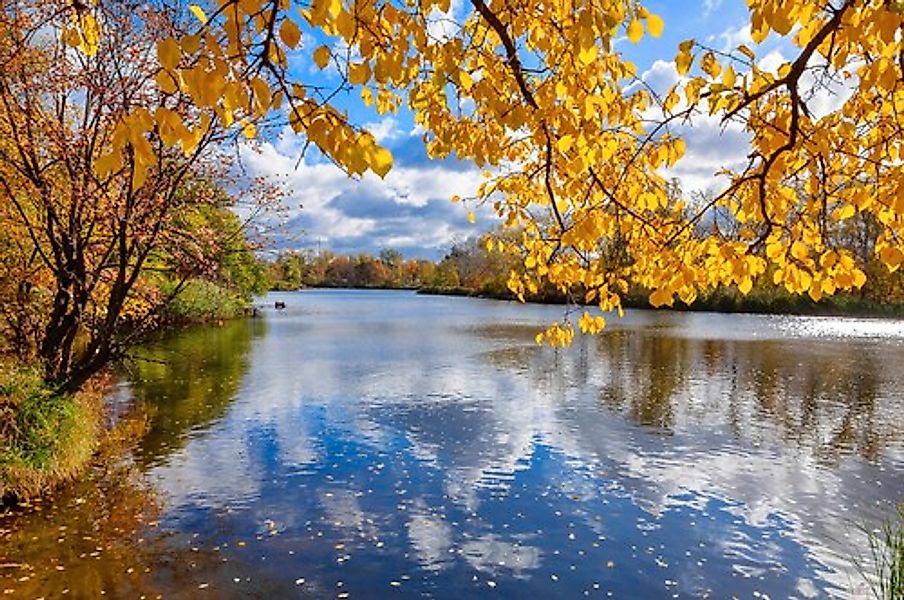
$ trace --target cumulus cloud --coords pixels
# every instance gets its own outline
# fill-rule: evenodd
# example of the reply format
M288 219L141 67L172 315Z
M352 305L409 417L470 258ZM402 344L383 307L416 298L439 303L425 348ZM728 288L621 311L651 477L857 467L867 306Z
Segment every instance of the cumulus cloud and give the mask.
M474 195L481 180L480 171L458 161L430 161L424 152L422 141L400 129L395 119L387 118L369 127L380 141L393 151L396 165L383 181L369 172L359 179L349 178L337 167L312 151L301 160L301 142L289 134L245 153L243 157L249 176L281 181L285 194L285 220L275 237L277 246L284 249L312 248L316 246L340 252L375 252L384 247L393 247L412 257L438 258L453 242L475 234L475 228L467 222L466 209L449 201L454 194L464 197Z
M676 177L680 182L683 190L687 193L714 191L724 186L727 182L726 178L715 175L723 168L739 169L744 166L750 147L749 134L736 124L723 125L718 117L697 115L690 126L681 126L672 131L684 139L686 146L685 156L672 168L664 171L666 177Z
M730 27L717 36L713 36L712 40L718 40L722 42L722 50L727 52L732 50L740 45L750 46L754 43L752 38L750 22L734 27Z
M702 192L719 192L727 183L727 179L715 174L725 168L737 170L745 166L750 149L750 136L738 122L723 123L719 115L695 114L689 122L673 125L669 132L683 138L686 144L685 156L675 167L663 171L664 176L678 178L685 193ZM818 69L808 69L802 77L802 88L809 91L805 97L811 116L820 118L839 109L850 97L856 85L855 64L846 69L850 76L819 81L817 77ZM657 60L639 77L655 93L662 97L673 86L683 81L670 61ZM749 26L730 28L710 41L723 40L725 50L729 51L738 45L751 43ZM769 51L757 61L757 67L763 71L777 73L781 66L789 60L786 48L778 47ZM650 109L647 118L657 120L662 118L662 112L656 107ZM815 57L808 65L817 68L823 59ZM683 110L687 105L682 101L675 110Z
M657 59L641 76L642 81L646 83L655 93L661 96L666 94L670 88L676 84L679 80L679 76L674 63L675 62Z
M687 122L675 122L670 127L668 132L685 140L686 148L684 157L671 169L663 169L662 175L668 178L677 178L686 194L718 190L728 182L724 177L717 176L717 172L725 168L737 169L744 166L749 149L749 136L738 123L722 123L720 117L697 113ZM673 62L657 59L639 78L659 97L665 96L672 87L688 78L679 76ZM652 107L645 116L654 122L663 118L662 111L657 107ZM683 110L687 106L683 99L674 110Z
M381 143L398 138L403 132L399 128L394 117L386 117L379 121L367 123L363 127L372 134L379 143Z

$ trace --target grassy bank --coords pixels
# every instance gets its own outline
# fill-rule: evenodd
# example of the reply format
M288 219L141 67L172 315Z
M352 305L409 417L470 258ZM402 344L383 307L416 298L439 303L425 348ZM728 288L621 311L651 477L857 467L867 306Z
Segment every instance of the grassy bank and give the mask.
M47 494L57 487L80 476L96 456L110 457L122 443L120 437L136 438L136 423L122 423L113 430L104 426L104 395L109 381L103 376L96 377L75 394L57 393L43 381L40 366L24 365L12 359L0 357L0 505L26 500ZM204 280L191 280L163 313L162 328L220 321L240 317L250 304L242 295L223 286Z
M206 323L235 318L244 315L251 304L242 293L211 281L202 279L193 279L188 281L181 291L166 307L163 313L164 327Z
M44 384L37 368L28 367L9 361L2 361L0 365L0 498L7 502L31 498L48 492L60 484L76 477L85 469L96 449L99 436L102 404L102 390L97 383L74 395L55 393Z

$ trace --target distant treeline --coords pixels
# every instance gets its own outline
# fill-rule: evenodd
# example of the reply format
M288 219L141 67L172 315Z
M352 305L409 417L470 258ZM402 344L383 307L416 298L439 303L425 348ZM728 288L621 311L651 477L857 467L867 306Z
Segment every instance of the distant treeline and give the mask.
M523 267L519 257L488 251L480 238L474 238L455 243L441 260L405 259L396 250L386 249L375 256L364 253L352 255L289 251L281 254L266 266L271 290L293 290L305 287L416 289L423 293L475 296L502 299L515 299L514 295L507 287L509 272ZM868 281L858 292L851 294L840 293L815 302L805 295L792 294L774 283L769 272L760 277L751 291L745 295L733 286L720 288L699 295L690 307L677 302L675 308L681 310L711 310L725 312L791 313L814 314L862 314L904 316L904 269L891 274L868 253L863 252ZM583 295L580 289L567 296L554 289L542 289L525 300L548 303L581 302ZM624 307L649 307L649 291L635 285L623 298Z
M291 290L308 287L361 288L419 289L428 287L440 289L458 288L462 285L463 275L469 273L462 259L466 248L470 250L476 248L476 241L471 241L455 246L447 257L438 262L422 259L405 259L397 250L384 249L376 256L363 253L352 255L336 254L328 251L319 253L290 251L282 253L273 261L268 264L270 287L274 290ZM491 273L487 265L482 277L500 276L503 291L507 271L497 265ZM476 291L482 282L474 277L464 279Z

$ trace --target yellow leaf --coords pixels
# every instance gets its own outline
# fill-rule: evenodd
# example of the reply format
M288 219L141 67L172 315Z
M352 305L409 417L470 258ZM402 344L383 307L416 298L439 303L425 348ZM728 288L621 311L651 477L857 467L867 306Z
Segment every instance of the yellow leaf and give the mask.
M725 70L722 78L722 82L725 87L730 89L734 87L736 80L736 75L733 68L730 64Z
M791 250L791 255L797 259L802 261L807 259L809 255L809 249L806 245L799 241L795 241L792 245Z
M753 286L753 282L751 278L748 277L741 280L738 284L738 289L743 295L747 295L751 291Z
M664 289L659 289L650 294L649 301L654 308L658 308L665 305L671 305L673 301L673 297L671 293Z
M904 263L904 253L898 248L891 246L885 246L879 253L879 258L887 267L890 272L895 272L900 266L903 261Z
M630 41L634 43L638 43L643 36L643 26L639 20L633 19L627 28L627 36Z
M172 38L167 38L157 44L157 56L160 63L164 68L171 70L175 69L178 65L181 57L181 51L177 42Z
M711 52L707 52L704 56L702 62L702 69L712 78L716 78L721 71L721 67L717 61L714 54Z
M187 54L191 55L198 51L200 47L200 41L201 39L199 35L189 35L181 39L180 46L183 51Z
M459 84L461 89L466 92L469 92L472 87L473 83L472 77L470 75L467 71L461 71L459 74Z
M664 24L662 18L655 14L650 14L647 19L647 26L648 30L653 37L658 38L660 37L662 33L664 28Z
M759 44L763 42L768 35L769 31L768 25L763 22L760 27L755 27L751 29L751 38L755 43Z
M251 84L256 112L261 116L266 113L269 108L272 101L272 94L269 87L265 81L259 77L255 77L251 82Z
M684 155L686 147L685 143L683 139L677 138L672 141L668 155L668 162L669 166L673 165Z
M569 135L565 135L560 138L557 143L557 147L559 151L563 153L567 153L572 146L574 142L573 136Z
M598 47L594 44L592 44L587 47L581 50L578 55L578 60L582 63L580 64L588 65L595 61L598 55Z
M348 71L348 78L350 83L357 85L363 85L370 79L370 68L368 63L359 63L350 65Z
M95 161L94 168L96 174L102 179L107 177L122 167L122 156L120 152L114 149L107 154L101 156Z
M681 50L678 54L675 59L676 70L679 75L684 75L688 72L693 61L693 57L689 51Z
M390 171L393 165L393 157L389 150L382 147L377 147L370 157L369 163L372 171L382 178Z
M287 17L282 21L279 32L281 39L286 46L293 49L297 47L301 39L301 33L297 25L292 20Z
M189 6L189 9L199 21L203 24L207 23L208 19L203 9L197 5L193 4Z
M175 93L178 89L177 83L169 72L162 70L156 76L156 83L162 92L169 94Z
M77 28L73 27L65 27L62 32L62 39L64 43L71 47L78 47L81 43L81 36Z
M256 136L256 128L254 124L249 121L244 121L241 123L242 131L246 138L251 139Z
M737 50L746 56L750 61L754 60L755 56L754 52L744 44L737 46Z
M831 217L835 220L841 221L842 220L848 219L854 216L856 212L856 208L850 204L846 204L837 208L832 212Z
M316 65L321 69L325 69L329 62L330 58L330 51L328 47L324 45L316 49L313 55L313 59Z
M100 32L100 28L95 18L89 14L85 14L80 18L81 32L81 42L78 47L88 56L92 56L97 53L99 46Z
M476 217L474 212L472 211L468 211L467 215L467 219L470 224L474 224L476 221Z
M814 280L809 288L808 293L811 299L815 302L819 302L823 295L822 282Z

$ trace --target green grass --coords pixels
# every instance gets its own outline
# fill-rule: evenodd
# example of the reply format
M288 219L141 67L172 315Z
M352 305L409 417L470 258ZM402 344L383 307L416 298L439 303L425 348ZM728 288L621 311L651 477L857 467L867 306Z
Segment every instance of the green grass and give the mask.
M237 293L213 282L200 279L191 279L168 305L164 312L164 318L170 323L178 324L210 322L220 320L235 318L243 314L248 304L246 300Z
M858 569L869 585L873 595L877 600L904 600L904 502L897 507L897 514L891 519L884 522L878 529L866 530L869 546L869 555L865 560L861 557L855 561Z
M55 393L44 385L38 369L26 367L10 361L1 361L0 366L0 498L23 500L43 494L60 484L75 477L88 465L94 452L99 434L100 395L91 389L72 395Z

